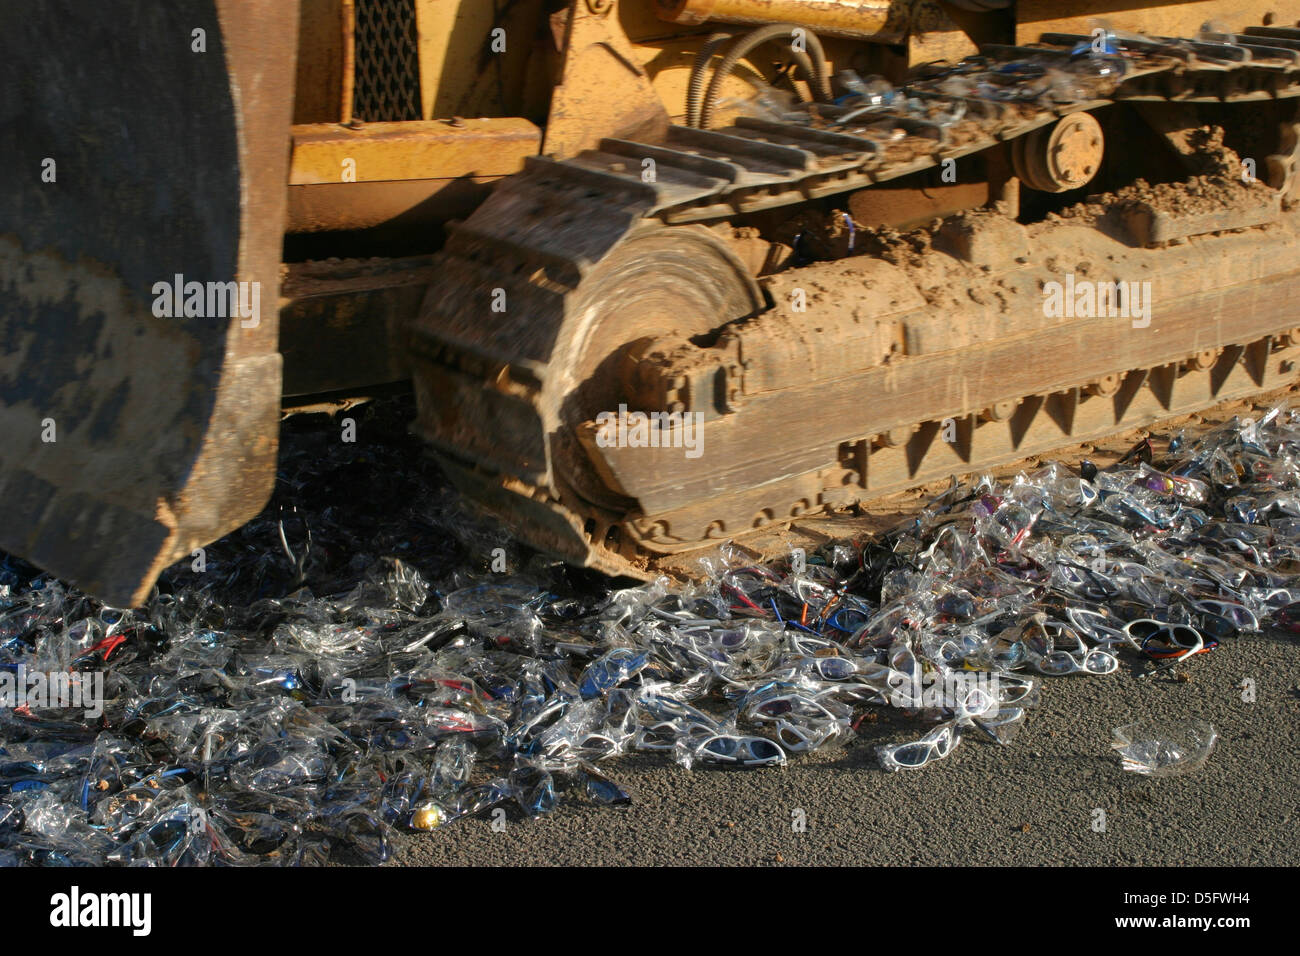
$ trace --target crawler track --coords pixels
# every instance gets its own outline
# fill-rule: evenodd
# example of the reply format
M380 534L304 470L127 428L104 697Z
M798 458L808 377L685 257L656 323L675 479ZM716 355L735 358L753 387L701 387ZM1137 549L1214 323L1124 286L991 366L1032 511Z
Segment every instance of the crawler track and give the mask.
M411 339L421 430L461 488L508 518L526 541L577 563L634 574L653 556L681 553L763 527L1056 447L1114 433L1288 384L1300 354L1292 303L1300 294L1296 216L1282 213L1278 195L1294 179L1294 142L1267 162L1273 188L1259 183L1254 205L1193 216L1092 224L1044 223L1027 229L999 216L976 217L935 242L952 252L938 293L927 274L863 255L781 272L759 286L730 249L702 224L862 189L1023 138L1067 115L1121 102L1246 104L1300 96L1300 32L1263 28L1239 39L1240 60L1192 56L1152 44L1119 80L1096 79L1081 101L1050 106L944 96L935 80L915 83L911 92L934 101L936 115L966 111L953 125L878 112L869 124L843 123L844 107L815 106L809 124L741 118L722 131L672 127L660 143L611 140L566 161L535 158L451 235ZM1043 315L1043 288L1073 265L1084 282L1146 281L1159 310L1145 327L1108 315L1079 319ZM703 456L687 460L678 448L601 448L591 420L622 401L641 409L702 414ZM1033 54L1066 57L1078 37L1045 36L1037 48L988 47L995 64Z

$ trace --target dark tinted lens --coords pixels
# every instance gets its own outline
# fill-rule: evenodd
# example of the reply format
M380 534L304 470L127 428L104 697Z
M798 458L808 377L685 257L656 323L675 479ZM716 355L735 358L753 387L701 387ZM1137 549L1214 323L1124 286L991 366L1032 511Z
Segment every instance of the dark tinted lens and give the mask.
M709 741L705 744L703 749L718 756L730 757L737 751L739 742L734 738L722 737L718 737Z
M940 599L938 605L940 612L951 617L968 618L974 614L974 604L970 599L955 595L947 595Z
M750 752L753 758L760 759L772 759L778 757L781 752L775 743L758 738L750 741Z
M182 821L166 821L152 827L149 831L149 836L156 846L162 849L169 848L183 838L188 833L188 826Z
M1131 636L1139 642L1164 629L1166 626L1155 621L1149 620L1138 620L1129 623L1126 629Z
M1200 622L1202 629L1207 633L1220 637L1228 636L1238 631L1238 626L1231 620L1218 614L1208 613L1203 613Z
M1300 602L1287 605L1279 610L1275 614L1275 620L1278 625L1289 630L1296 630L1300 629Z
M1238 628L1255 626L1257 622L1252 612L1248 609L1244 607L1236 605L1226 605L1223 610L1224 616L1229 618Z
M611 805L632 803L631 796L614 782L606 779L600 779L592 777L588 779L586 786L586 793L594 802Z
M846 678L854 673L856 669L850 661L840 658L826 658L819 661L818 669L822 676L828 679L837 680Z

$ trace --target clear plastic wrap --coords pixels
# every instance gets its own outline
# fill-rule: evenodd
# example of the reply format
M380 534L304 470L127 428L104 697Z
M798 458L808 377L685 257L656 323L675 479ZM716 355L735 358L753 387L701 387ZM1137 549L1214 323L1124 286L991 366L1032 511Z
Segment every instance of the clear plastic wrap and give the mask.
M1149 776L1165 777L1185 774L1197 770L1206 763L1218 739L1217 733L1212 725L1203 721L1170 722L1151 720L1144 720L1115 729L1113 747L1120 753L1123 769Z

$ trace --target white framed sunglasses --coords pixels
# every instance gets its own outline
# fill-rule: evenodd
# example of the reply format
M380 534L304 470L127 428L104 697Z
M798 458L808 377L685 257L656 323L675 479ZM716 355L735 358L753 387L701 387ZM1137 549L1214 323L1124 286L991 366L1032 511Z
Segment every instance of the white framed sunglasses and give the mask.
M945 723L924 736L920 740L898 744L877 746L876 753L883 770L891 772L903 769L918 769L932 762L947 757L955 748L960 741L960 736L952 723Z
M786 764L786 754L778 744L764 737L755 737L726 734L717 734L702 741L693 747L694 756L701 761L715 764L744 766L748 767Z

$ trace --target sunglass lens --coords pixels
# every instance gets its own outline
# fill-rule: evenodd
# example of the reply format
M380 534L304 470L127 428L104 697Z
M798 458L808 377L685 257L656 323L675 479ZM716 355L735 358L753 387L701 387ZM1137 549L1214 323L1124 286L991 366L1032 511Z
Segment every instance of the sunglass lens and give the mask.
M927 763L931 753L931 748L928 744L920 743L902 745L892 752L892 758L895 763L905 767L919 767Z
M737 752L739 745L739 741L734 738L722 737L717 737L705 743L703 749L717 756L724 757L731 757Z
M774 759L780 756L781 751L775 743L760 738L756 738L750 742L750 754L754 759L765 760L769 760Z
M1130 635L1136 640L1141 641L1164 629L1165 625L1153 620L1138 620L1130 623L1126 629Z
M1094 650L1087 655L1084 661L1084 668L1091 673L1098 674L1108 674L1118 669L1118 660L1110 654L1099 650Z
M828 658L820 660L819 671L824 678L832 680L840 680L852 675L855 669L850 661L840 658Z

